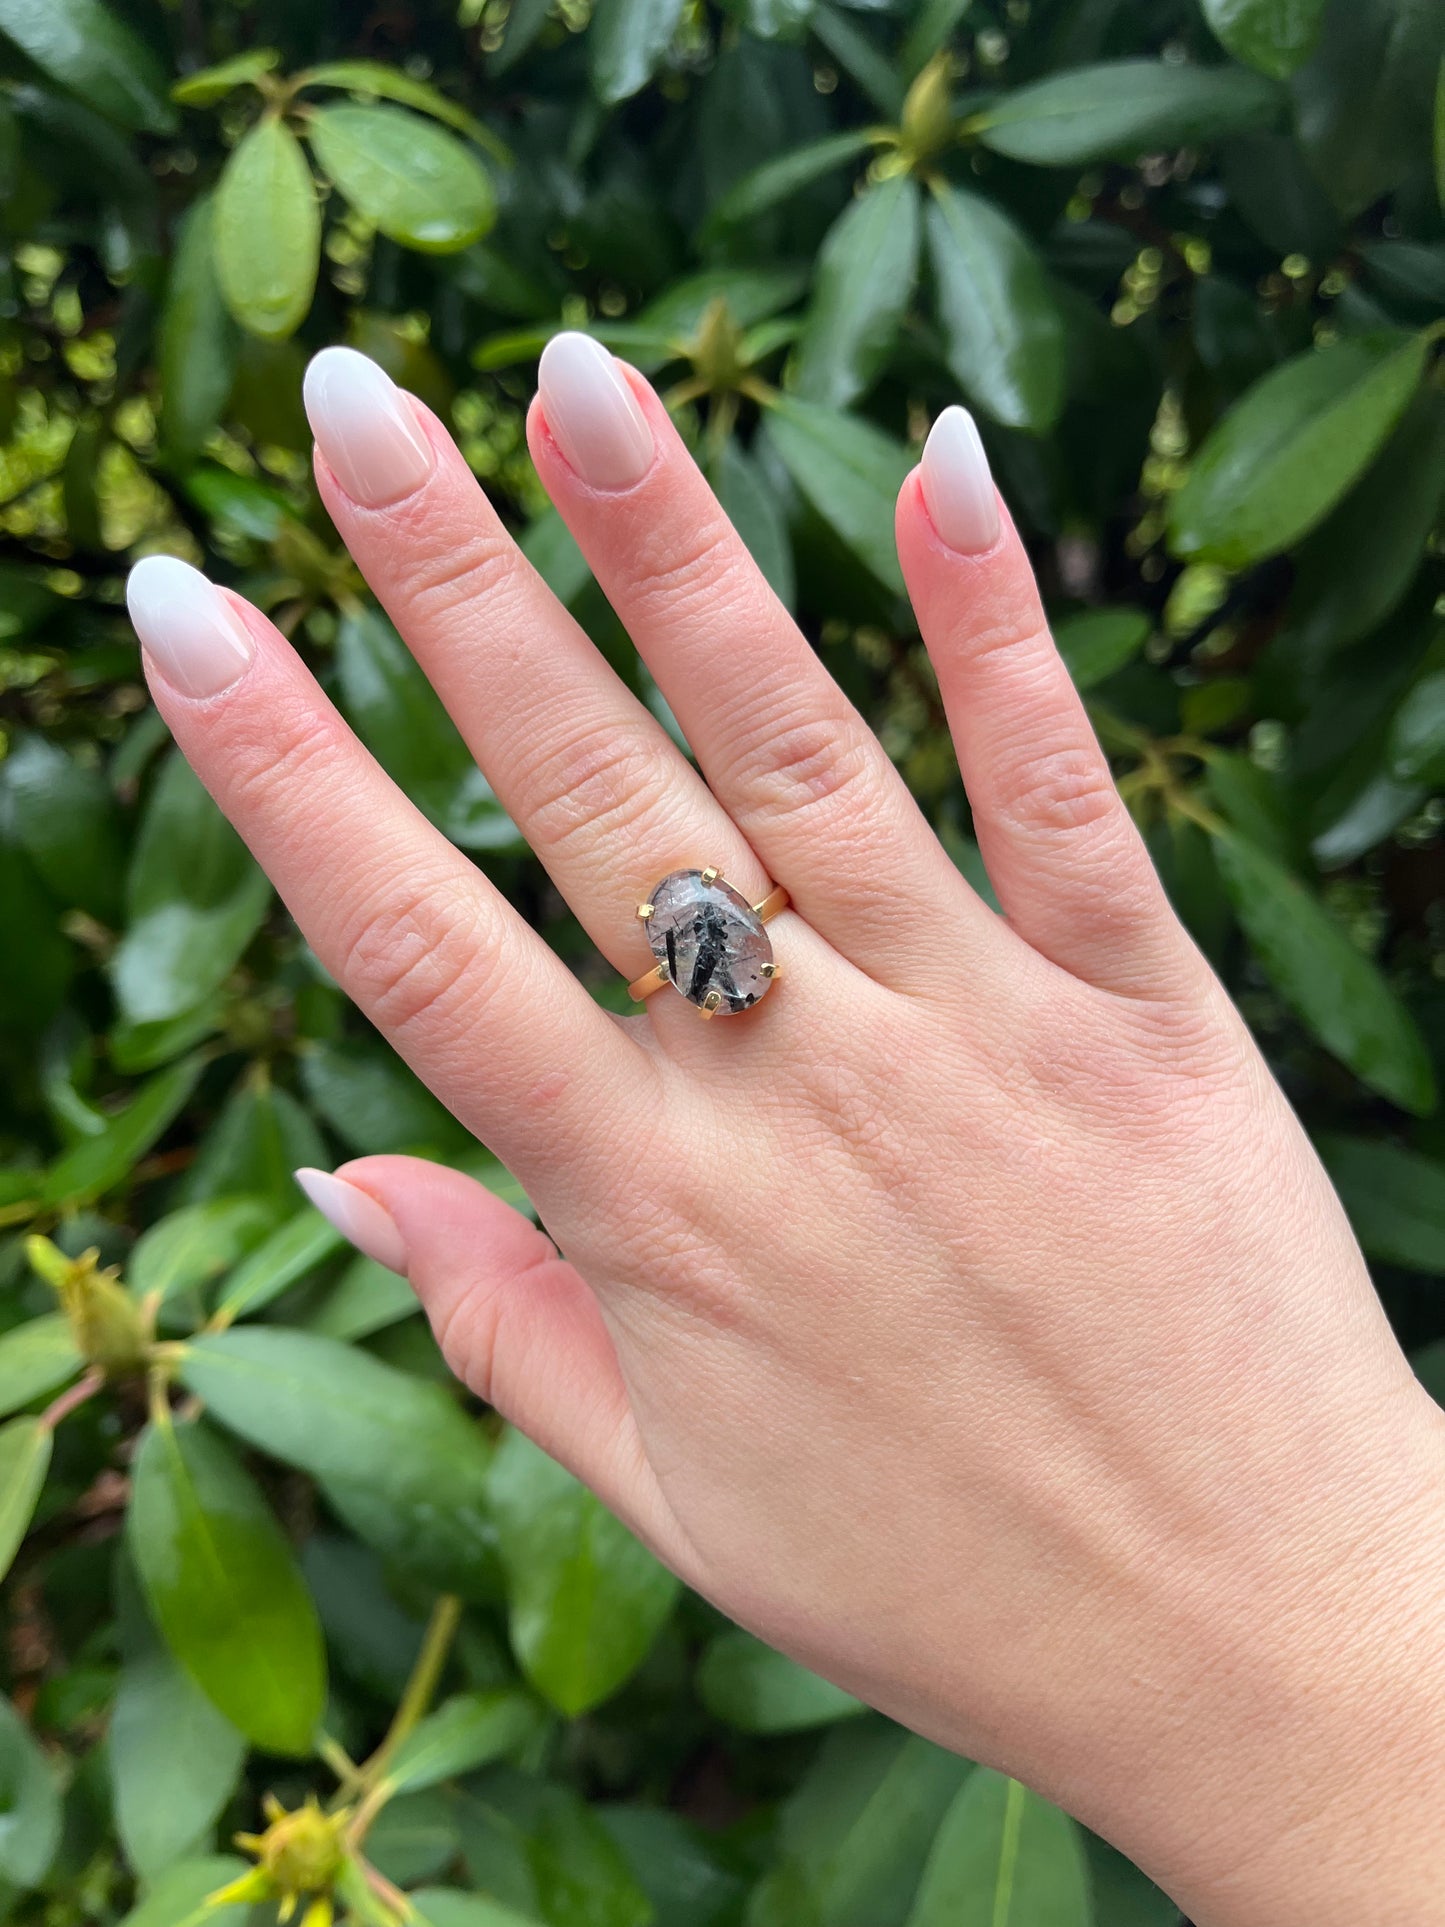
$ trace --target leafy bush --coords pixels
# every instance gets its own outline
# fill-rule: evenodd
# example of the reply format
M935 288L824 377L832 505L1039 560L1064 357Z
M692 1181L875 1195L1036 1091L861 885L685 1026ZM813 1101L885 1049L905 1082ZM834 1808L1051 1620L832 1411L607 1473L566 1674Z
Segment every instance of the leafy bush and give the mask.
M298 387L308 350L347 338L446 413L536 565L635 687L654 693L527 465L520 425L539 346L558 325L585 325L656 377L760 563L879 730L961 866L988 887L892 547L891 500L929 418L963 390L1036 561L1064 651L1183 916L1232 989L1331 1165L1404 1341L1444 1388L1445 1136L1435 1106L1445 1043L1445 634L1441 634L1445 104L1430 130L1445 11L1391 0L507 0L355 11L324 1L0 0L0 171L6 182L0 348L0 1227L0 1554L9 1562L0 1726L0 1916L49 1924L267 1921L302 1893L307 1924L416 1918L440 1927L999 1927L1164 1926L1175 1910L1121 1860L1023 1789L894 1729L687 1598L583 1489L451 1385L404 1284L350 1252L292 1190L294 1164L416 1148L514 1191L327 981L148 708L120 595L126 561L152 548L188 554L274 611L384 765L612 1003L618 999L339 546L312 491Z

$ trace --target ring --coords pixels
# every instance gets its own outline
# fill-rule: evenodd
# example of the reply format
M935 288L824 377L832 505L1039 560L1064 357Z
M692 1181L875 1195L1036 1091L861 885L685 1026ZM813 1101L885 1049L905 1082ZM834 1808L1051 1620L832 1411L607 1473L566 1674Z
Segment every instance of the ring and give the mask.
M630 996L639 1003L669 982L707 1020L718 1014L737 1014L755 1005L781 974L764 924L789 905L789 893L779 885L753 906L714 869L676 871L666 876L636 909L658 963L628 986Z

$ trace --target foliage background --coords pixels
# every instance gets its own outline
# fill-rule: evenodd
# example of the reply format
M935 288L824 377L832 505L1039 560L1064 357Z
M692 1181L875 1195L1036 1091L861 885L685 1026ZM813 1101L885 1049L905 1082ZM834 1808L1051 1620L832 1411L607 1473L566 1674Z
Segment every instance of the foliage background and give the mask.
M1335 1173L1403 1342L1445 1390L1445 909L1445 641L1439 615L1445 414L1436 350L1445 293L1445 104L1436 109L1445 13L1429 0L604 0L389 0L0 0L0 1414L0 1553L8 1562L0 1708L0 1916L26 1923L264 1921L300 1892L309 1924L415 1915L440 1927L971 1927L1166 1927L1175 1909L1117 1857L1025 1791L910 1738L750 1641L678 1589L574 1483L452 1386L406 1290L299 1207L289 1169L362 1151L422 1148L515 1193L328 982L149 709L120 599L127 562L155 548L185 554L272 609L389 770L610 1002L617 996L338 546L311 487L299 376L314 347L349 339L443 411L536 563L627 678L656 697L530 471L520 429L540 344L560 324L590 326L658 379L764 569L878 729L962 866L985 886L937 702L892 556L891 497L931 417L963 390L1036 562L1063 646L1183 916L1224 976ZM281 1820L253 1873L231 1840L315 1795L350 1818Z

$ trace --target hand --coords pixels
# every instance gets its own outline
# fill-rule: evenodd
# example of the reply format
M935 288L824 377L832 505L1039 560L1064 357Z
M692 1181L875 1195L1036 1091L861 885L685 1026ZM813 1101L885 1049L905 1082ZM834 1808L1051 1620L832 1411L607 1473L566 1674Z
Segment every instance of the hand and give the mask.
M561 337L545 353L529 434L539 472L696 751L700 776L522 560L437 420L350 350L319 356L306 387L325 506L497 791L604 956L630 979L650 961L635 906L671 870L714 865L753 902L780 881L794 905L769 926L782 976L755 1010L709 1022L666 986L630 1021L606 1016L482 875L425 822L360 747L282 637L253 608L170 560L141 563L130 594L157 701L185 753L270 873L322 962L432 1087L526 1184L550 1238L465 1177L409 1158L363 1158L312 1192L356 1242L412 1278L455 1372L585 1480L688 1582L756 1632L910 1726L1027 1780L1120 1844L1207 1926L1417 1920L1444 1851L1440 1521L1445 1426L1396 1347L1331 1188L1239 1019L1170 911L1046 627L1029 570L966 414L947 411L899 499L898 552L937 674L1002 919L959 876L876 741L765 585L646 382L582 337Z

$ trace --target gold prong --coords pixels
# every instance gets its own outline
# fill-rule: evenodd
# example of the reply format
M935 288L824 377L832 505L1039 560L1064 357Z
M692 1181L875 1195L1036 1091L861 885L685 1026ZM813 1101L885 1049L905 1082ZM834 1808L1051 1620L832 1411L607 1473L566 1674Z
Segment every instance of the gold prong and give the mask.
M723 1000L722 994L718 991L712 990L707 993L700 1008L700 1015L705 1020L710 1020L721 1007Z
M763 977L771 980L777 978L780 974L780 966L775 960L763 964L759 967L760 973Z
M645 902L639 905L636 913L639 920L645 923L652 918L655 912L655 905L650 902Z
M719 869L715 867L710 867L703 870L701 874L701 881L706 885L710 885L716 881L721 874Z

